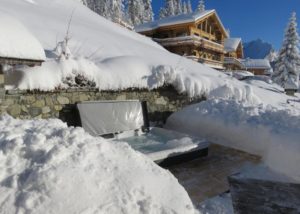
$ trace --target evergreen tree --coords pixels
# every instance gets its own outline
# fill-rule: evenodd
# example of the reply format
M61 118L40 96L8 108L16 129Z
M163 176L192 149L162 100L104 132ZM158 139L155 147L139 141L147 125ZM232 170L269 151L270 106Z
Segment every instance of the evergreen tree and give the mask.
M276 61L275 70L273 76L274 81L276 82L286 89L298 89L299 78L300 60L300 56L298 46L299 48L299 36L297 32L297 28L296 13L293 13L285 33L285 38L283 42L282 48L280 50L277 62Z
M192 13L193 11L191 3L191 1L189 0L187 2L187 13Z
M143 1L144 5L144 14L143 18L142 23L153 21L154 13L153 14L152 4L152 0L145 0Z
M166 13L165 8L161 7L163 8L160 8L159 15L159 19L162 19L166 17Z
M166 11L166 16L172 16L176 15L176 11L175 8L176 4L174 0L167 0L166 2L165 13Z
M135 26L139 25L143 23L144 12L145 8L143 2L144 4L143 0L128 0L128 6L127 11L130 22L131 23Z
M205 4L204 0L200 0L198 6L198 8L197 8L199 12L204 12L205 10Z
M175 14L178 15L182 14L182 1L180 0L176 0L174 1L175 7Z
M108 11L109 17L107 18L113 21L118 21L123 20L124 16L124 11L125 7L124 4L124 0L110 0L108 6L109 10Z
M188 12L187 8L187 4L185 0L182 5L182 12L183 14L187 14Z

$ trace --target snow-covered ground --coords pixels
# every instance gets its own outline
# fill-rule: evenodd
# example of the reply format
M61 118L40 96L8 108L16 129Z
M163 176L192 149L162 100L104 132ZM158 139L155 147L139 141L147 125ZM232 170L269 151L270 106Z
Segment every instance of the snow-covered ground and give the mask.
M130 214L139 213L162 213L195 214L193 205L186 192L171 173L159 167L151 160L130 148L126 143L118 143L114 144L103 139L93 137L86 133L80 128L68 128L67 125L58 120L17 120L7 116L1 116L0 122L0 213L4 214L17 213L54 213L58 214L73 213L106 213L115 214L126 213Z
M293 97L289 97L283 94L283 89L277 85L256 79L248 81L248 84L253 85L253 93L260 95L263 99L263 104L259 105L251 105L234 100L226 99L213 99L190 106L170 116L166 125L167 128L206 138L211 141L223 145L231 147L262 156L265 164L273 170L284 174L295 180L300 181L300 145L299 141L300 137L300 95Z
M7 76L7 88L33 89L52 90L57 88L68 87L63 83L66 78L74 78L77 74L82 74L96 83L97 87L101 89L121 89L135 87L152 89L166 84L172 84L180 92L187 92L190 97L206 95L208 97L225 96L217 90L223 90L225 85L229 85L231 89L226 91L226 96L247 102L256 103L260 102L259 98L251 93L253 91L247 85L231 78L222 73L195 62L170 53L149 38L130 31L106 20L93 12L78 2L73 0L54 1L44 0L27 1L23 0L1 0L1 7L0 12L17 18L32 32L41 43L46 51L47 61L42 67L28 68L19 68L13 72L9 72ZM69 45L72 55L69 60L57 60L57 54L54 50L58 43L64 39L72 12L73 14L69 34L70 38Z

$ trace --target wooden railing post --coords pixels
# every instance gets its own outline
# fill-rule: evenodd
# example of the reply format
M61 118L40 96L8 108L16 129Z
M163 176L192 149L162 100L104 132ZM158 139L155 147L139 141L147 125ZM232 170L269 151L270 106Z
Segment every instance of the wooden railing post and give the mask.
M4 78L3 65L0 64L0 104L1 104L4 98L5 94L4 82ZM0 111L1 113L1 108Z

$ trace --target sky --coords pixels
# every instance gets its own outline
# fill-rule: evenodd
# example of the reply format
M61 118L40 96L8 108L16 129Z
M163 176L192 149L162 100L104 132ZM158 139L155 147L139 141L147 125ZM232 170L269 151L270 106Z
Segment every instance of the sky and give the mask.
M206 9L216 9L217 12L226 28L230 29L231 37L241 37L244 42L252 41L259 38L266 42L271 43L277 51L283 42L284 32L292 12L295 11L297 14L298 22L300 28L300 0L205 0ZM164 5L164 0L152 0L154 12L158 15L159 8ZM194 8L198 5L198 0L191 0Z

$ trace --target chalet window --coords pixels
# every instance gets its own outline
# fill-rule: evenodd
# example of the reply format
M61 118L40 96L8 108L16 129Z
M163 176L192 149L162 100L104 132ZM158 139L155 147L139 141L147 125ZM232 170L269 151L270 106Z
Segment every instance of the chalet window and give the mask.
M187 33L185 32L178 32L177 34L176 32L176 37L182 37L187 36Z
M199 37L200 35L198 33L194 33L194 35Z
M193 51L193 56L197 56L197 52L195 51Z

